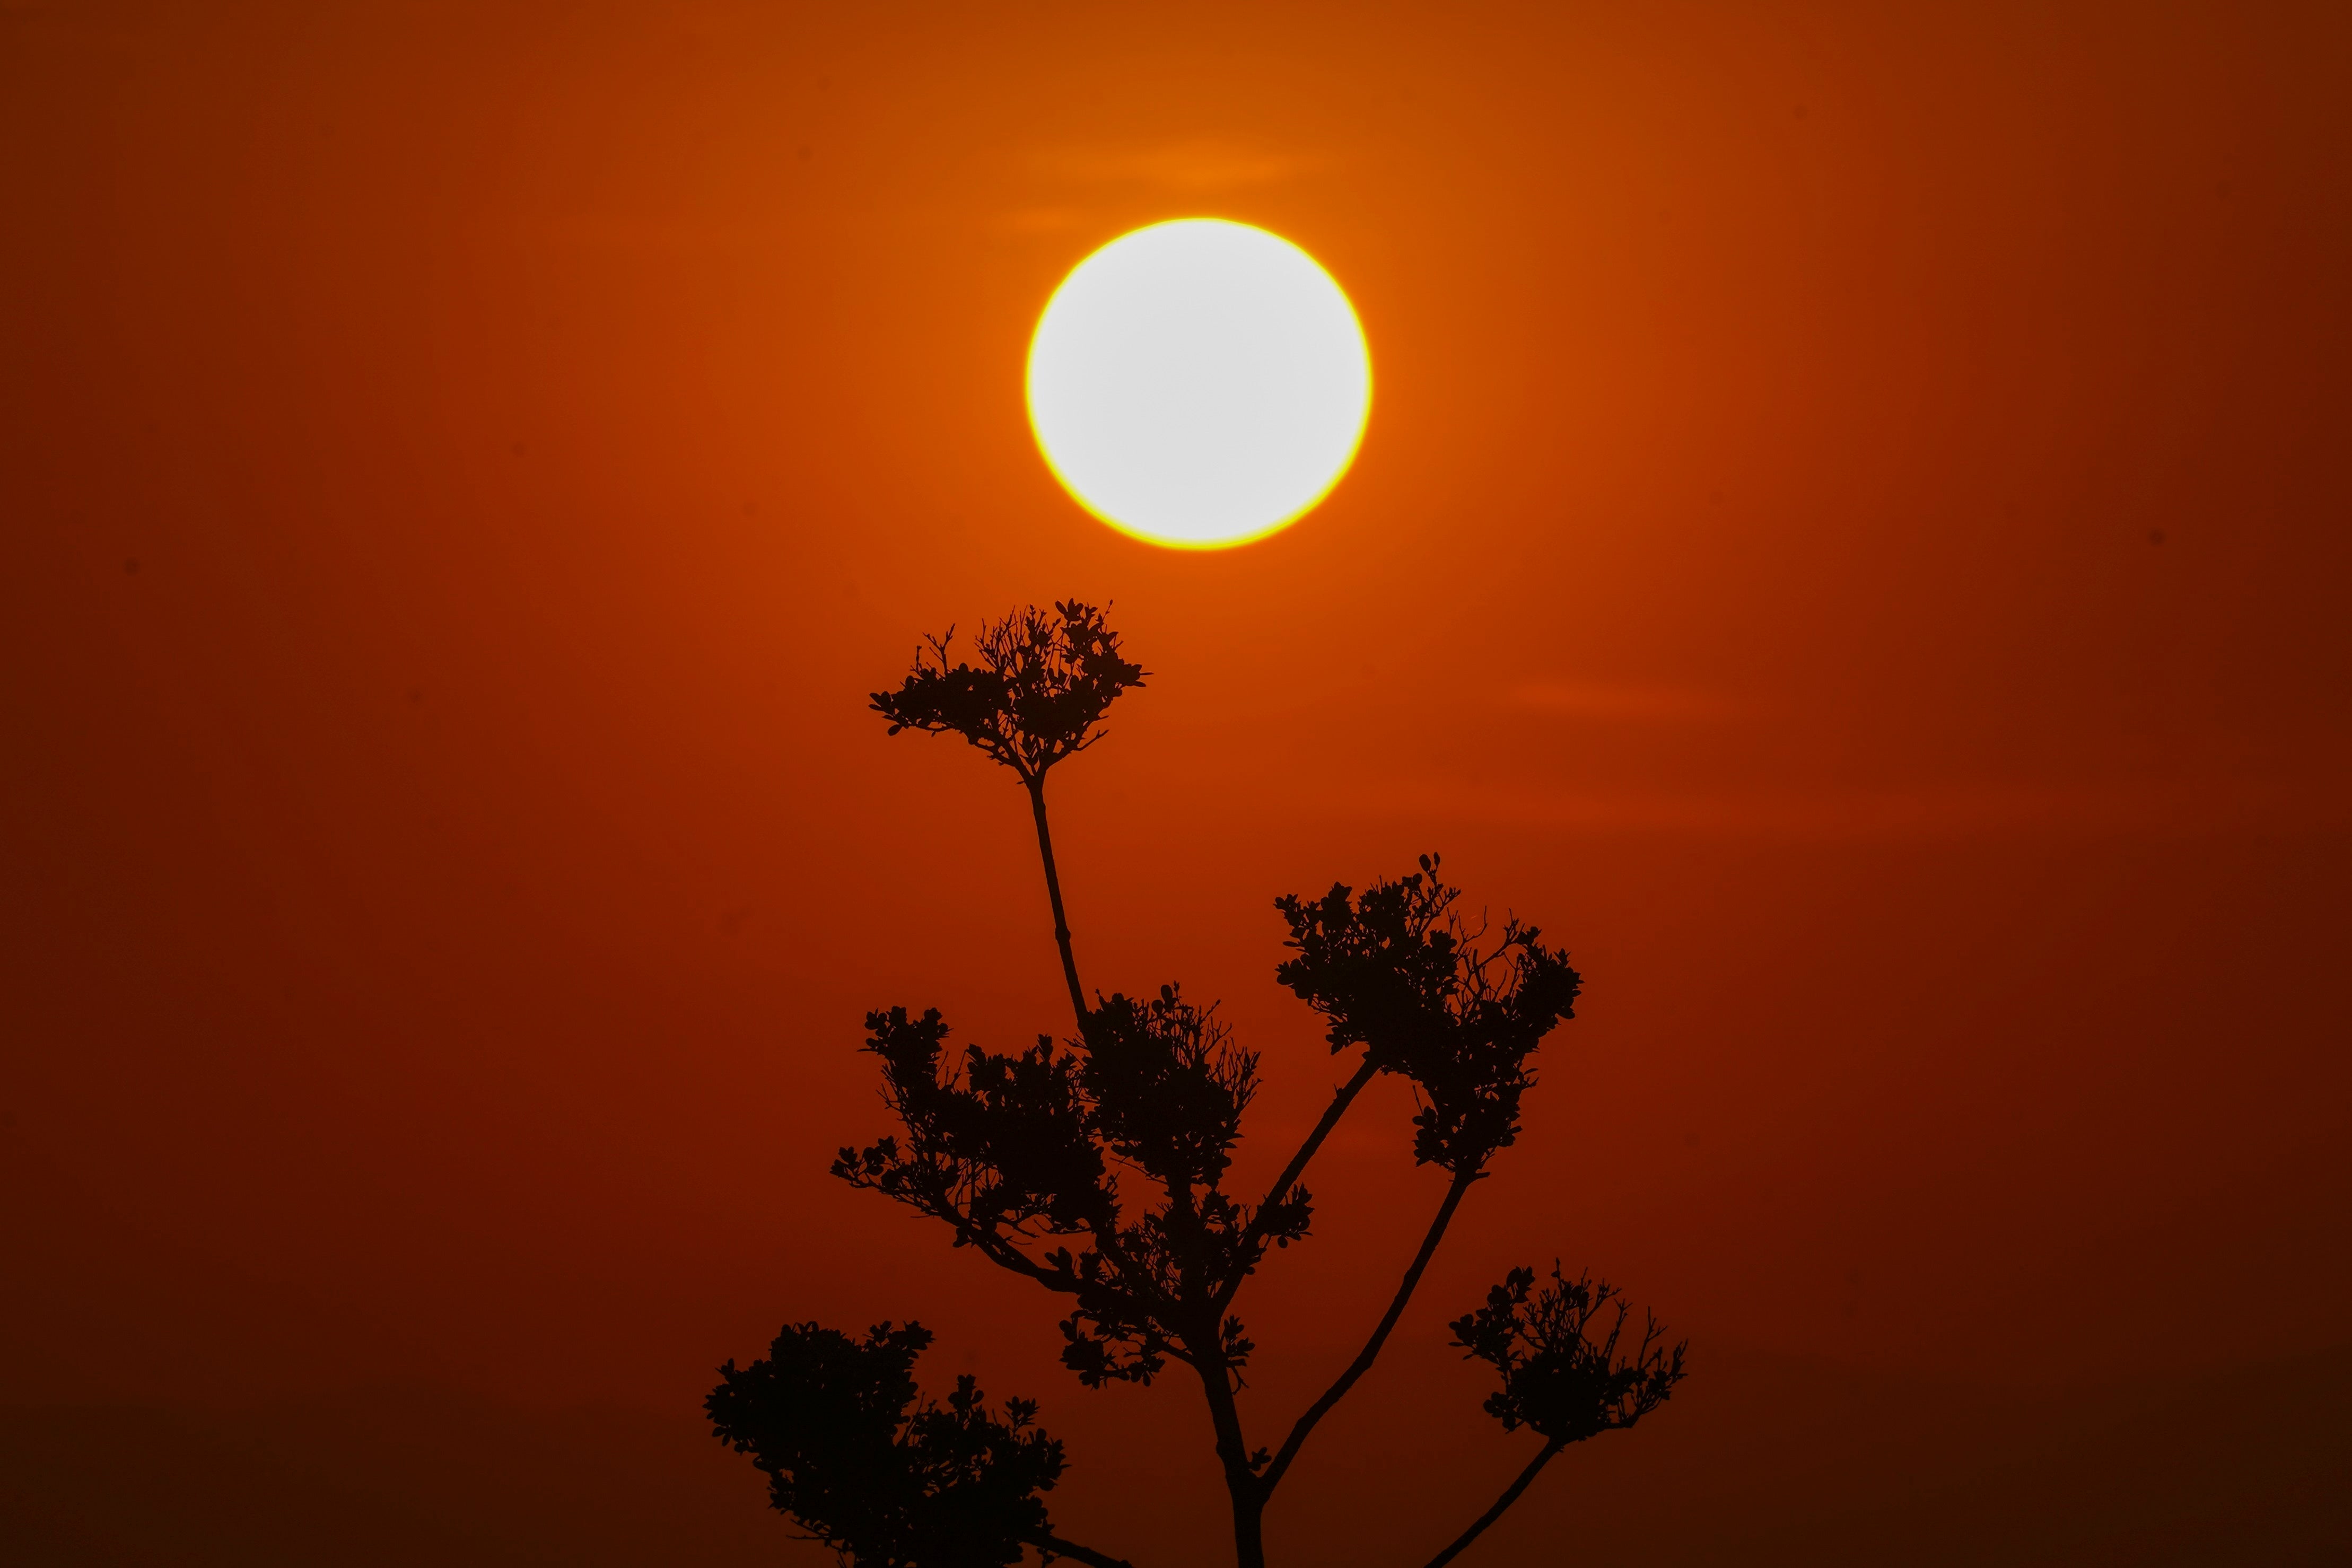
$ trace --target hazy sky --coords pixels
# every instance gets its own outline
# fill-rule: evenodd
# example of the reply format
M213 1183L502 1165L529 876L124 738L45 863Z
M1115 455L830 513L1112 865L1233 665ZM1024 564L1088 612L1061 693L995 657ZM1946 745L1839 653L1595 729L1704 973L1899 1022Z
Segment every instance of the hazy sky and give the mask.
M1697 1343L1779 1352L1903 1376L2067 1385L2222 1369L2352 1340L2352 1006L2343 983L2351 853L2352 27L2334 6L118 6L0 8L0 1398L239 1401L412 1378L510 1401L691 1409L719 1358L756 1354L783 1318L932 1322L939 1365L1042 1396L1077 1459L1123 1428L1214 1495L1191 1390L1085 1396L1055 1365L1051 1307L824 1170L833 1147L882 1129L860 1015L903 1001L1001 1048L1064 1020L1019 793L959 747L885 735L864 706L925 632L1054 596L1108 600L1151 676L1100 748L1055 776L1065 875L1089 983L1213 996L1267 1063L1255 1172L1318 1110L1331 1071L1309 1014L1274 985L1276 893L1364 881L1435 848L1475 900L1537 920L1587 975L1581 1016L1546 1046L1526 1136L1475 1196L1367 1400L1440 1422L1472 1496L1515 1463L1441 1327L1512 1262L1591 1264ZM1204 214L1260 224L1307 247L1351 295L1379 388L1358 466L1305 523L1227 554L1160 552L1093 522L1056 489L1024 427L1020 368L1036 311L1072 264L1138 224ZM1388 1093L1325 1158L1317 1239L1254 1285L1257 1342L1256 1421L1284 1420L1358 1339L1438 1194ZM1328 1435L1325 1490L1418 1473L1416 1450Z

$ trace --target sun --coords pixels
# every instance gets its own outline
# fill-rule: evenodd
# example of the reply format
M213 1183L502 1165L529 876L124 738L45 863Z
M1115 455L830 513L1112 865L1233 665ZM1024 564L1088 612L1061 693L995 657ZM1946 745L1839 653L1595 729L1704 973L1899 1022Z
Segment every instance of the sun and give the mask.
M1336 281L1302 248L1265 230L1227 220L1199 218L1164 222L1129 233L1087 256L1058 287L1039 319L1027 361L1027 399L1032 427L1049 468L1082 507L1116 528L1155 544L1185 549L1226 548L1273 534L1316 507L1350 467L1366 425L1372 389L1369 351L1354 309Z

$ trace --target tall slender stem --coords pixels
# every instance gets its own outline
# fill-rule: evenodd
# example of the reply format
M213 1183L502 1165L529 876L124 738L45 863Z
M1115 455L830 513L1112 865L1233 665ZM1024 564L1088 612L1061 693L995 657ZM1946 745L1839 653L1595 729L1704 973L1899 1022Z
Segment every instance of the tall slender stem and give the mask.
M1089 1014L1075 958L1052 842L1045 796L1043 773L1024 780L1031 800L1046 886L1054 921L1054 932L1080 1037L1086 1033Z
M1299 1180L1314 1156L1355 1099L1377 1074L1378 1068L1369 1055L1349 1080L1337 1091L1327 1110L1265 1195L1245 1233L1240 1253L1248 1258L1265 1242L1267 1217ZM1222 1312L1241 1287L1242 1276L1237 1275L1226 1281L1214 1299L1215 1309Z
M1216 1450L1223 1469L1233 1509L1237 1568L1265 1568L1263 1521L1265 1490L1249 1465L1246 1446L1227 1367L1222 1355L1206 1354L1192 1362L1202 1381L1213 1424ZM1210 1333L1193 1336L1213 1347L1216 1343L1212 1318Z
M1565 1439L1551 1438L1490 1507L1452 1543L1430 1561L1425 1568L1444 1568L1465 1550L1518 1499L1540 1470L1566 1444Z
M1263 1538L1263 1500L1256 1498L1244 1499L1237 1495L1234 1501L1235 1514L1235 1542L1237 1568L1265 1568L1265 1560Z
M1400 1319L1470 1185L1479 1177L1475 1174L1454 1175L1444 1197L1389 1306L1359 1354L1320 1398L1300 1416L1263 1477L1263 1486L1270 1492L1295 1458L1314 1427L1347 1394L1372 1364Z

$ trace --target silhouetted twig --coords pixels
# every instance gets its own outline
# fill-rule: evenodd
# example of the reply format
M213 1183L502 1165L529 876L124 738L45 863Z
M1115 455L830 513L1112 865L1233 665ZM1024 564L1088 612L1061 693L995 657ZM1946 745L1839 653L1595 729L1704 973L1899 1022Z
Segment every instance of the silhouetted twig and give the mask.
M1092 1568L1133 1568L1127 1561L1074 1543L1046 1531L1028 1538L1028 1543L1038 1547L1047 1559L1065 1558L1087 1564Z
M1102 612L1075 601L1057 602L1050 612L1032 606L984 625L973 643L981 664L948 664L954 629L919 646L913 671L896 691L873 694L871 706L889 721L891 735L910 727L930 733L954 733L1016 774L1029 795L1063 970L1081 1033L1089 1014L1073 951L1045 807L1045 784L1050 768L1103 739L1102 716L1120 694L1143 684L1147 672L1120 654L1118 635L1108 628Z
M1430 1560L1425 1568L1444 1568L1517 1501L1545 1466L1568 1444L1563 1440L1549 1440L1491 1505L1449 1545Z
M1328 1390L1299 1418L1265 1471L1264 1485L1269 1492L1286 1472L1315 1427L1338 1404L1370 1367L1401 1317L1470 1185L1479 1177L1474 1175L1458 1175L1450 1182L1444 1198L1387 1309L1360 1352Z

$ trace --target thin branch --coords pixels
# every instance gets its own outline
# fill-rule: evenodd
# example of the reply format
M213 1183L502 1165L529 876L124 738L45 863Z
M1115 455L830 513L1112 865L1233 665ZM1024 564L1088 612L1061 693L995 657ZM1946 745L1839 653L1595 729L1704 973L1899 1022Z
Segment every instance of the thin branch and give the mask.
M1265 1242L1266 1218L1298 1182L1309 1163L1352 1103L1378 1071L1368 1049L1366 1061L1335 1095L1320 1120L1288 1163L1256 1209L1236 1249L1237 1255L1246 1260ZM1244 1276L1238 1273L1219 1291L1213 1303L1221 1314L1237 1292Z
M959 1226L959 1229L971 1238L966 1244L976 1246L984 1256L1006 1270L1032 1279L1046 1288L1063 1293L1077 1294L1079 1286L1075 1275L1066 1275L1041 1265L1013 1245L975 1227Z
M1565 1439L1552 1438L1536 1456L1498 1498L1493 1505L1448 1546L1431 1560L1425 1568L1444 1568L1517 1501L1544 1466L1567 1445Z
M1298 1419L1264 1475L1264 1487L1270 1492L1297 1455L1315 1426L1347 1395L1358 1380L1372 1366L1387 1338L1397 1324L1469 1186L1478 1176L1455 1175L1389 1307L1360 1352L1327 1391Z
M1201 1380L1212 1418L1215 1449L1223 1466L1230 1489L1234 1490L1237 1503L1244 1489L1251 1486L1256 1479L1248 1467L1248 1451L1231 1381L1231 1367L1214 1348L1219 1343L1213 1331L1205 1339L1211 1348L1205 1354L1196 1347L1191 1363Z
M1237 1568L1265 1568L1262 1532L1265 1490L1252 1469L1231 1381L1232 1369L1223 1356L1213 1351L1192 1364L1202 1381L1215 1435L1215 1449L1221 1459L1232 1505ZM1215 1346L1214 1318L1211 1316L1209 1343Z
M1007 1270L1028 1277L1046 1288L1063 1293L1078 1294L1081 1284L1075 1272L1050 1269L1035 1260L1000 1234L973 1221L959 1204L943 1193L921 1194L931 1201L908 1205L947 1222L961 1241Z
M1048 823L1043 772L1024 777L1032 803L1043 868L1054 921L1054 933L1079 1034L1084 1039L1089 1014L1076 963Z
M1128 1300L1139 1305L1146 1305L1161 1298L1163 1293L1121 1245L1115 1218L1110 1227L1090 1226L1088 1233L1094 1242L1096 1249L1123 1285Z
M1027 1542L1053 1557L1066 1558L1087 1564L1091 1568L1133 1568L1127 1561L1067 1541L1047 1532L1041 1532L1029 1538Z

